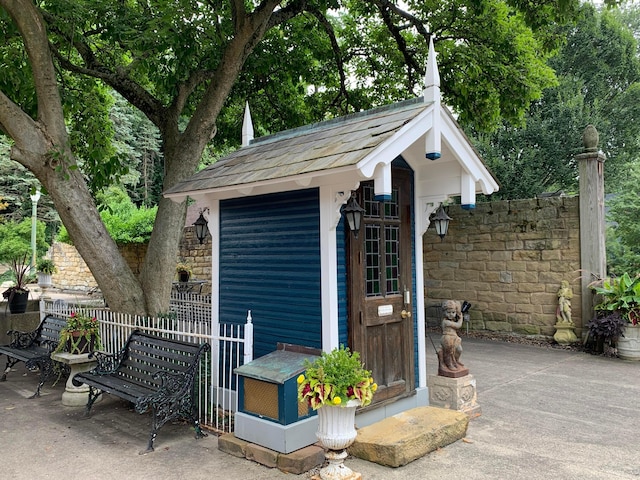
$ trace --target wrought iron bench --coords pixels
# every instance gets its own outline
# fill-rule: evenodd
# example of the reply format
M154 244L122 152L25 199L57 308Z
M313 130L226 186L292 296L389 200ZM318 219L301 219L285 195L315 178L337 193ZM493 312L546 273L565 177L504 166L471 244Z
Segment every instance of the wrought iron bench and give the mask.
M45 382L54 375L54 363L50 356L57 346L59 341L60 331L66 326L66 319L47 315L36 329L30 332L10 331L6 333L13 339L8 345L0 346L0 355L4 353L7 357L6 366L0 381L6 381L7 375L13 366L22 360L29 369L39 368L40 373L40 381L32 398L40 396L40 391Z
M208 342L201 345L192 343L172 340L135 331L128 338L125 346L120 352L113 354L94 352L90 354L97 360L97 365L93 370L76 375L75 381L84 383L89 386L89 397L86 406L86 416L90 416L93 404L102 393L108 393L134 403L136 412L141 414L151 409L152 423L147 449L140 454L154 451L153 445L159 429L167 422L179 418L185 418L193 423L196 439L207 435L201 429L196 411L195 384L199 359L202 353L210 348Z

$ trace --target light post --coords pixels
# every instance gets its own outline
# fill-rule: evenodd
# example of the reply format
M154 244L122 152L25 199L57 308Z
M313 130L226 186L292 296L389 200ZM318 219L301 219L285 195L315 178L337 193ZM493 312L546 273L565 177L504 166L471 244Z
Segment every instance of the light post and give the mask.
M37 210L37 204L41 195L40 188L38 185L34 193L30 194L30 198L32 202L32 216L31 239L31 248L32 254L30 266L30 273L33 274L35 269L36 261L36 232Z

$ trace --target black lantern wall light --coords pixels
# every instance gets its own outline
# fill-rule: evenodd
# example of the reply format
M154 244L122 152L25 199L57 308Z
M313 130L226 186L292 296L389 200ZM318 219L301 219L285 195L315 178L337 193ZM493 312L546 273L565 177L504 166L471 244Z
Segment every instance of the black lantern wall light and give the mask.
M209 211L208 207L200 210L200 214L198 218L194 223L195 231L196 236L200 244L203 244L209 231L208 228L208 221L204 218L203 213L205 209L208 213Z
M355 238L357 239L361 227L362 217L365 210L357 203L355 193L353 191L351 197L348 202L343 208L343 213L346 219L348 225L351 232L353 232Z
M451 218L446 213L442 204L441 203L438 209L431 219L435 227L436 231L442 242L447 232L448 228Z

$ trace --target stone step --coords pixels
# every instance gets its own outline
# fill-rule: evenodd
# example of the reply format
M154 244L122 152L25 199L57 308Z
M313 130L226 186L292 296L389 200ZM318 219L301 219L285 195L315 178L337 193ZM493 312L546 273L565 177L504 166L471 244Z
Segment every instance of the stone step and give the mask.
M398 414L371 425L359 429L357 437L354 443L348 450L349 454L368 461L391 467L399 467L407 464L439 448L443 447L463 438L466 434L469 421L469 416L465 413L453 410L435 407L418 407Z

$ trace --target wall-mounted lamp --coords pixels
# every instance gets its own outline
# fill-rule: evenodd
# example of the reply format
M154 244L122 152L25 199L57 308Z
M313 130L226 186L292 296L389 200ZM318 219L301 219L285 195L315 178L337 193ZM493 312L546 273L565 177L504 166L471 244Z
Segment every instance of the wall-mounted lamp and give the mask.
M355 197L355 193L352 193L351 197L347 204L344 206L342 211L346 218L349 228L353 233L355 238L358 238L359 231L361 226L362 216L365 210L358 204Z
M203 244L209 231L208 228L208 224L207 220L203 217L203 211L209 209L201 209L200 214L198 218L194 223L196 236L200 244Z
M448 216L444 209L442 203L432 218L436 231L442 241L446 235L451 217Z

